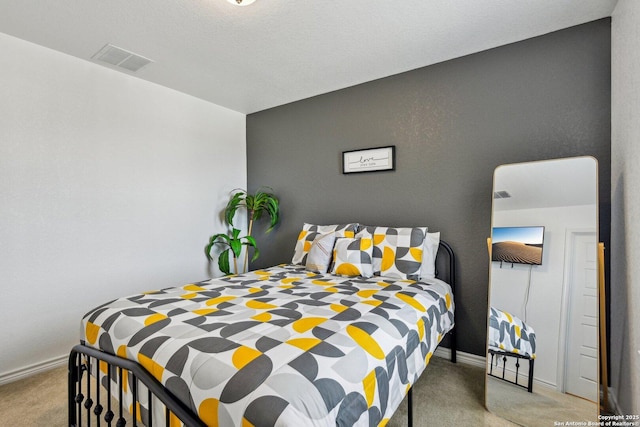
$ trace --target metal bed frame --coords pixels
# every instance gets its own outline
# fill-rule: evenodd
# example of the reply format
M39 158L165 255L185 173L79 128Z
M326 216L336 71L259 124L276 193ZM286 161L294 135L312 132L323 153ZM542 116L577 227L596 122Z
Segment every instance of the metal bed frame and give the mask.
M490 348L488 351L491 356L490 369L488 375L527 389L528 393L532 393L534 365L534 359L529 356L519 355L521 354L495 350ZM520 359L529 360L528 381L527 385L519 384L518 381L518 374L520 366ZM512 357L516 358L515 367L516 365L515 382L505 378L505 376L507 357ZM493 368L494 356L502 357L503 366L502 367L502 375L500 376L493 374Z
M108 426L124 427L127 422L128 409L123 406L123 380L126 375L133 399L131 415L134 426L138 425L138 418L142 419L143 425L150 427L154 426L154 404L161 404L164 409L164 426L172 426L172 420L176 418L189 427L202 427L207 426L192 410L179 400L139 364L130 360L103 352L88 346L82 342L71 350L68 361L68 418L70 427L82 427L84 413L87 427L91 427L93 420L96 426L101 426L103 422ZM437 264L444 264L445 268L437 271L436 275L449 283L455 296L455 255L450 245L441 240L438 254L443 251L447 253L447 260L443 262L439 254L436 260ZM451 362L456 364L456 326L448 333L451 353ZM147 413L145 418L139 411L138 406L141 397L140 384L146 386ZM413 425L412 387L407 393L407 414L409 427ZM105 394L101 396L101 380L106 378ZM96 385L92 388L90 379L95 369ZM112 378L118 378L116 390L112 390ZM106 364L106 374L101 374L100 364ZM111 397L115 393L118 397L114 408ZM106 400L106 407L101 403ZM85 385L83 389L83 376ZM444 275L439 273L445 271Z

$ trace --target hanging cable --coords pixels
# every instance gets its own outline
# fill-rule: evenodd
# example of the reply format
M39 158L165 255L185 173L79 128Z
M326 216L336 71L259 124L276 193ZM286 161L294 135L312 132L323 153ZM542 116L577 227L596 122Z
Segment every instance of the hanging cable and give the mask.
M533 265L530 265L528 278L528 282L524 301L523 302L524 321L526 324L527 318L527 306L529 298L530 289L531 283L532 271Z

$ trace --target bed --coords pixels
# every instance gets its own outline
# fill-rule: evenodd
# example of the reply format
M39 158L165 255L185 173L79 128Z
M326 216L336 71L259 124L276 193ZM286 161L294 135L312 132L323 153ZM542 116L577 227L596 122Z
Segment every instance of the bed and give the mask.
M82 320L81 343L72 349L69 359L69 424L75 426L90 422L123 425L127 411L137 425L159 425L284 426L385 425L420 376L441 340L448 334L452 362L456 357L454 317L455 256L449 244L438 240L433 251L433 277L405 278L401 275L356 275L353 269L370 254L374 268L406 270L408 264L397 261L407 254L400 249L394 266L376 264L375 239L367 240L366 228L337 233L330 247L345 247L345 251L332 250L327 271L318 270L311 250L326 233L321 230L301 232L292 263L255 271L117 299L91 310ZM106 395L116 397L116 407L99 405ZM90 376L104 387L91 387ZM386 241L403 241L398 235ZM409 423L412 407L409 399Z
M534 329L529 325L516 316L508 312L494 307L490 307L489 324L489 340L488 352L490 356L490 362L489 375L525 388L531 393L533 389L533 384L534 364L536 356L536 335ZM528 360L529 366L526 385L519 384L518 380L520 364L520 360ZM506 376L506 366L509 358L515 359L515 380L511 381ZM502 375L497 375L493 373L494 357L497 366L498 359L502 360Z

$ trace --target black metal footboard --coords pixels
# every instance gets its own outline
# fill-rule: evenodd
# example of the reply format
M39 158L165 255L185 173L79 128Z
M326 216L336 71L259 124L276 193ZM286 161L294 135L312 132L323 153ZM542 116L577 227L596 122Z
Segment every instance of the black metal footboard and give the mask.
M173 426L175 417L187 427L206 427L205 423L194 415L192 411L176 398L138 364L127 359L105 353L81 344L71 350L68 363L68 418L70 427L82 427L84 421L87 427L104 425L108 426L123 427L127 424L127 418L132 419L132 426L143 425L148 427L159 426ZM130 412L124 403L123 378L129 374L131 379L129 381L133 402ZM144 418L139 412L141 407L140 403L139 382L147 388L146 409ZM163 405L164 418L156 421L153 417L155 399ZM408 427L413 426L412 401L412 389L408 390ZM118 377L116 390L112 390L112 376ZM98 364L105 362L107 372L102 374ZM102 375L107 376L106 387L102 387L100 379ZM118 397L113 408L111 396L114 392ZM95 369L95 385L91 384L92 369ZM137 423L142 418L141 424ZM105 400L106 406L102 405Z
M175 397L144 369L138 364L126 359L108 354L84 345L77 345L70 352L68 367L68 404L69 426L82 427L84 419L87 427L103 425L121 427L127 423L126 418L130 417L133 425L158 426L170 426L176 418L189 427L206 426L203 422L185 405ZM131 412L125 405L123 397L123 384L126 380L132 397ZM158 413L154 405L162 405L163 419L157 420L153 416ZM118 397L114 408L110 397L114 394ZM92 387L90 376L95 371L95 385ZM102 361L107 372L102 374L99 365ZM106 388L100 387L101 380L106 377ZM117 385L112 384L111 378L118 378ZM143 407L140 400L144 400L144 417L142 413Z
M534 359L528 356L519 355L519 354L489 349L489 352L491 356L489 375L527 389L528 393L532 393L534 365ZM526 386L518 383L518 377L520 365L520 359L529 360L528 382ZM516 365L515 381L511 381L505 377L507 357L512 357L516 359L515 367ZM501 377L493 373L493 368L494 356L502 357L503 364Z

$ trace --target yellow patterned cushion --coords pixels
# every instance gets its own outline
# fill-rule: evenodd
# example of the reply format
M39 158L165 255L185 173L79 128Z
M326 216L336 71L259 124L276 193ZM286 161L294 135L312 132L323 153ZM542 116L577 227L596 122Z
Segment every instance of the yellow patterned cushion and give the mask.
M373 239L373 250L372 254L374 274L393 278L419 280L424 248L424 243L427 232L427 227L385 227L371 226L362 228L355 237L369 238Z
M367 278L373 276L372 255L372 243L370 238L341 238L336 240L334 248L334 259L331 273L346 276L359 276Z

